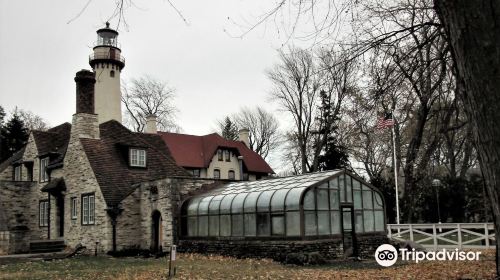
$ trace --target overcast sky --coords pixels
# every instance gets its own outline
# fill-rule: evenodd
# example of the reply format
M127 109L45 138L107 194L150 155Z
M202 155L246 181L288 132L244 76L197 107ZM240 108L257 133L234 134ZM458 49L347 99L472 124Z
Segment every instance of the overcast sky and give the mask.
M276 34L274 28L259 28L242 39L231 38L227 32L237 35L240 29L232 22L244 23L245 19L252 20L268 6L261 5L267 1L173 1L188 21L188 26L166 1L135 1L137 6L126 10L127 30L120 26L119 40L126 63L122 76L125 80L146 75L165 81L177 89L175 104L179 111L177 119L184 132L191 134L204 134L213 132L215 120L234 112L243 106L261 105L271 110L275 108L267 102L270 84L264 72L277 61L277 51L282 41ZM0 0L0 84L1 104L9 113L16 107L29 110L41 116L53 126L70 120L75 110L75 87L73 79L75 72L81 69L89 69L88 56L92 51L91 47L96 39L96 30L102 27L113 10L114 1L92 1L79 17L72 20L85 6L88 0L70 1L57 0L51 1L17 1ZM116 27L117 20L112 20L112 27Z
M259 104L272 112L277 108L268 98L271 85L264 72L279 60L277 52L283 41L273 27L261 26L241 39L229 36L242 34L235 23L244 24L252 21L273 3L267 0L237 1L233 0L189 1L172 1L187 20L187 25L166 0L145 1L135 0L137 6L126 10L127 30L121 25L119 39L126 64L121 77L126 80L147 75L165 81L177 89L175 103L178 110L177 121L184 133L200 135L214 132L216 120L235 112L244 106L252 107ZM10 112L16 107L31 111L42 117L52 126L71 121L71 117L75 110L75 85L73 79L76 72L81 69L90 69L87 58L92 52L92 46L96 38L96 30L102 27L112 13L115 1L91 1L83 13L88 0L71 1L57 0L48 1L0 0L0 105ZM114 29L117 23L116 19L110 22Z

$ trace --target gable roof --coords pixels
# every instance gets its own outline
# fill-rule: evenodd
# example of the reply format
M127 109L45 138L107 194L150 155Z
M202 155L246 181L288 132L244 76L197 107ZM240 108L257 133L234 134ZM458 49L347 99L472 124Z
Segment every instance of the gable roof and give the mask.
M167 145L171 153L177 164L184 167L199 168L207 168L216 152L219 147L236 149L243 158L244 165L249 172L264 173L275 173L272 169L262 157L250 149L242 141L234 141L228 140L215 133L207 135L201 136L164 132L158 132Z
M38 155L42 156L45 155L50 155L49 167L56 167L62 164L64 159L67 148L69 141L71 130L71 124L67 123L63 123L46 131L40 131L36 130L32 131L33 136L35 141L38 152Z
M129 195L137 188L137 184L143 182L178 176L185 177L191 176L187 171L177 165L174 160L170 155L168 149L158 134L145 134L132 132L115 120L111 120L100 125L100 139L81 138L80 141L86 154L106 202L110 207L115 206L121 201ZM146 159L147 168L139 168L129 167L128 158L128 149L131 147L139 147L147 150L147 161Z
M34 139L38 154L39 155L49 155L50 157L49 167L59 167L62 163L68 146L71 129L71 124L67 123L63 123L46 131L35 130L31 131ZM16 152L9 158L0 164L0 171L2 171L10 165L19 162L20 164L23 158L26 146L23 147L23 148Z

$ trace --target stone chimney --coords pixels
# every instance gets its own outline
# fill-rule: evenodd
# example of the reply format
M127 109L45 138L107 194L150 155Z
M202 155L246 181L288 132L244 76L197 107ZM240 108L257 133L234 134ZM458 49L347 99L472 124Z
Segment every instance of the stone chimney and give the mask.
M76 83L76 112L73 116L72 127L72 134L76 134L77 138L90 138L99 139L99 129L98 118L95 113L94 94L95 94L94 87L96 81L94 73L88 70L82 70L77 72L74 79Z
M249 129L245 128L239 130L239 141L240 141L244 142L247 147L250 148L249 139Z
M157 134L157 116L155 115L148 115L146 118L146 124L145 133Z

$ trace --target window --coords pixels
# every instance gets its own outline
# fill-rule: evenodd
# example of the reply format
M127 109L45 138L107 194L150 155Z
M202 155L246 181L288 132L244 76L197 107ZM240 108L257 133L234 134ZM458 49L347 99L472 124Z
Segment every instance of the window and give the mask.
M18 165L14 167L14 176L13 180L16 181L21 181L22 179L21 172L22 174L22 166L20 165Z
M49 162L49 158L47 157L40 159L40 180L41 182L45 182L49 180L49 176L47 171L47 167Z
M130 149L130 166L141 167L146 167L146 151L142 149Z
M72 197L71 200L71 218L72 220L76 220L77 218L77 199L76 197Z
M217 152L218 154L218 161L223 161L223 151L219 149Z
M115 77L115 72L116 71L112 70L110 72L110 77L113 77L111 78Z
M218 169L214 169L213 175L214 173L214 179L220 179L220 170Z
M91 225L95 224L95 198L94 194L85 194L87 195L82 195L82 224L85 225Z
M193 176L196 177L200 177L200 170L198 169L193 169L192 172Z
M226 151L224 152L225 154L225 160L228 162L232 161L231 160L231 156L230 151Z
M27 166L26 165L27 175L27 181L33 181L33 165L31 164Z
M228 171L228 179L233 180L235 179L235 172L233 170L229 170L231 171Z
M43 200L45 201L40 201L39 206L39 225L40 227L44 227L48 226L49 208L49 201L47 200Z

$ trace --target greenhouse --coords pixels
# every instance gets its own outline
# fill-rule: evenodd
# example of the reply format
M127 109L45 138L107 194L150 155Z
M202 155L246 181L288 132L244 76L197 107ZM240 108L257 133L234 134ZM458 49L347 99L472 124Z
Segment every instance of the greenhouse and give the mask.
M181 239L190 240L290 240L324 240L333 239L340 240L344 250L348 247L356 247L356 234L374 234L385 235L385 216L384 201L380 192L372 186L345 170L323 172L250 182L231 183L198 196L191 197L181 205Z

